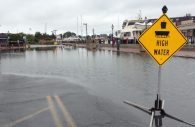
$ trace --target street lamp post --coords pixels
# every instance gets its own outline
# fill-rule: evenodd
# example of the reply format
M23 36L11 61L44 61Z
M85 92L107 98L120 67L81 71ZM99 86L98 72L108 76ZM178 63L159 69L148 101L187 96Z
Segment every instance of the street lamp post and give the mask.
M93 33L93 37L95 35L95 31L93 27L92 31Z
M84 23L82 24L86 26L86 37L87 35L87 23Z
M1 41L0 43L0 52L1 50ZM0 26L1 28L1 24Z
M7 33L8 38L7 36L7 45L9 46L10 34L9 30Z
M84 26L85 24L86 30L86 41L87 39L87 23L83 23Z
M147 28L147 17L145 17L145 31Z
M111 27L112 31L112 37L111 35L112 45L113 43L113 32L114 26L113 23Z

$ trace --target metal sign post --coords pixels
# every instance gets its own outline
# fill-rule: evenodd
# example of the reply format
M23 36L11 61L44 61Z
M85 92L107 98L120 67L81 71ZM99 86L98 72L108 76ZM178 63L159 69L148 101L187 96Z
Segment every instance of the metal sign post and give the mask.
M158 72L158 85L157 94L157 98L155 102L155 107L157 108L161 108L162 106L161 93L161 65L159 65Z
M164 109L164 100L161 100L161 75L162 67L161 65L165 63L168 59L186 43L186 39L183 35L174 25L166 15L167 10L168 10L166 6L162 7L163 15L147 30L140 36L139 41L143 48L147 49L146 50L151 56L159 65L158 72L158 80L157 93L157 97L154 103L154 107L150 108L145 107L131 102L129 101L125 101L123 102L146 113L150 115L151 115L151 117L149 127L153 127L153 121L155 121L155 126L158 127L162 127L162 119L165 117L184 123L193 127L195 127L195 125L180 119L174 116L167 114ZM165 26L167 25L168 27Z

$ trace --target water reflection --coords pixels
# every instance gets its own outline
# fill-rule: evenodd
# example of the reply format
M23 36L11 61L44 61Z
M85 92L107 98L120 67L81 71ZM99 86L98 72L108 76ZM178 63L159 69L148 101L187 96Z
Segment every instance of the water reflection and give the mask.
M56 47L34 47L29 49L28 50L43 51L54 50L56 50Z
M120 56L120 51L117 51L117 56Z

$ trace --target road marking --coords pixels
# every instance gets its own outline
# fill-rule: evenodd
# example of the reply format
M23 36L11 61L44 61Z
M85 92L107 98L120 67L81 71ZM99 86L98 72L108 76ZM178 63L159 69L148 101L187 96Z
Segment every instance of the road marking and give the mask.
M59 96L54 96L60 108L61 109L64 116L65 120L67 123L68 127L77 127L77 126L74 120L66 107L61 100Z
M23 122L39 114L48 110L49 110L49 107L45 108L44 108L33 113L22 118L20 118L8 124L3 126L4 127L11 127L15 126L15 125Z
M50 108L49 108L51 113L56 126L57 127L63 127L63 126L58 116L55 108L54 103L51 97L52 96L47 96L47 98L48 104Z

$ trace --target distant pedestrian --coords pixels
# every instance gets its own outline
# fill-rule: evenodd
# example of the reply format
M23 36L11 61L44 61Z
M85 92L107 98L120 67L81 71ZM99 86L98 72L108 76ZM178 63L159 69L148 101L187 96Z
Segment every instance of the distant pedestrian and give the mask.
M112 41L112 47L114 47L115 43L115 38L113 36Z
M128 37L126 40L126 44L128 44Z
M120 45L121 41L120 38L117 38L117 50L120 50Z

